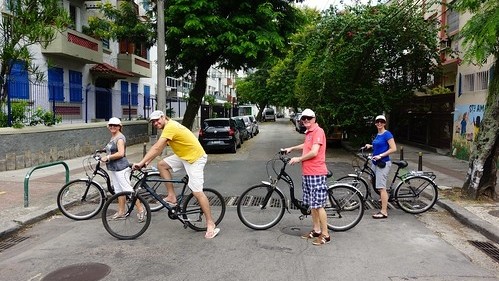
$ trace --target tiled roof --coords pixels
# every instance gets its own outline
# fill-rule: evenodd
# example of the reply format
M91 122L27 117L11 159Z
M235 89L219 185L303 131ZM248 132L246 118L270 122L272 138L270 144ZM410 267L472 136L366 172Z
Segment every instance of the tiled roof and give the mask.
M106 63L99 63L101 64L97 64L90 69L91 72L102 74L102 76L106 76L110 77L119 78L131 77L135 76L134 74L127 71L122 70L111 65Z

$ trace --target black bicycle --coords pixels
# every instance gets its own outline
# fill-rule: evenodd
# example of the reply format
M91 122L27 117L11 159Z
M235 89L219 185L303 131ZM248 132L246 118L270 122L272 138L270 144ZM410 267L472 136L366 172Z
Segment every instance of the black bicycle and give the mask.
M432 208L438 199L438 188L434 181L436 175L432 172L415 171L405 172L402 171L409 165L405 160L391 162L398 167L387 190L389 197L389 202L396 202L401 209L408 213L417 214L422 213ZM376 180L375 173L369 164L372 162L372 155L365 152L365 148L360 148L359 155L354 158L352 165L354 167L355 173L340 178L336 181L346 183L355 187L363 194L364 200L372 198L371 189L379 195L379 190L374 188ZM396 180L400 180L396 186L395 185Z
M92 218L101 211L108 196L107 192L113 196L115 192L108 173L101 167L100 156L105 150L97 150L91 155L83 160L83 166L87 177L70 181L61 188L57 196L57 205L62 214L71 219L76 220L86 220ZM139 171L131 173L130 178L133 187L142 177L142 173ZM156 171L149 174L148 177L159 177L159 172Z
M137 189L132 192L121 192L114 195L105 203L102 212L102 220L104 227L109 234L119 239L126 240L134 239L140 236L146 231L150 224L151 220L151 208L148 200L143 196L145 192L152 197L156 205L160 205L159 209L165 208L170 219L180 221L183 225L197 231L206 231L206 221L202 210L198 201L194 196L188 187L188 177L187 175L180 179L167 180L157 176L151 177L149 173L154 173L154 170L146 169L142 169L143 176L136 185ZM216 226L221 222L225 214L226 209L225 200L219 192L210 188L204 188L203 190L209 201L212 216ZM177 204L173 206L163 200L163 195L158 194L155 189L156 188L167 182L183 185L180 193L177 197ZM117 212L118 200L120 196L126 196L125 216L121 218L113 219L113 215ZM136 209L136 203L137 199L143 205L145 212L143 219L139 219L138 213Z
M288 185L291 198L291 204L301 211L300 220L311 214L311 209L300 200L295 197L293 180L285 170L290 158L285 156L285 151L281 151L266 163L266 168L269 181L263 181L259 184L251 187L244 191L238 200L237 205L237 214L242 223L248 227L255 230L263 230L268 229L276 225L283 217L285 209L290 213L287 201L284 194L278 186L282 182ZM328 228L335 231L345 231L354 227L361 221L364 211L364 201L360 192L353 186L343 183L336 183L329 186L327 203L325 209L327 214ZM280 172L276 171L280 166ZM332 176L331 172L328 177Z

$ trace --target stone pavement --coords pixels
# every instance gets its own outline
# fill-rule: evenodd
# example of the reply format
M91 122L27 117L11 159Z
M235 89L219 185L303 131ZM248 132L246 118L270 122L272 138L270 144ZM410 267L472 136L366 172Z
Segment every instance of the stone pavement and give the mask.
M48 217L58 211L56 201L57 193L65 182L65 171L64 166L60 164L35 170L31 168L10 171L0 172L0 210L2 214L0 221L0 239L16 232L24 227ZM409 145L398 144L399 151L392 158L398 160L402 149L404 158L409 164L409 169L418 170L419 154L422 153L422 171L433 171L436 175L436 181L442 192L437 204L448 211L460 221L466 225L476 230L494 242L499 243L499 202L470 201L458 200L456 196L445 196L445 190L462 187L468 166L467 162ZM82 164L85 157L63 161L68 165L70 180L85 177L85 171ZM140 160L145 150L150 148L150 144L131 145L127 149L127 156L131 162ZM27 186L29 190L27 195L24 191Z

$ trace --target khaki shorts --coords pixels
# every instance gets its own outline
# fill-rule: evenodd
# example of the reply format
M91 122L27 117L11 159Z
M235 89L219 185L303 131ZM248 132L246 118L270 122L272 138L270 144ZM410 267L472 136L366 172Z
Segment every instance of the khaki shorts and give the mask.
M375 188L378 189L383 188L387 188L387 184L386 186L388 176L392 163L391 161L387 161L385 167L381 168L373 164L372 165L371 167L375 173L376 180L375 184Z

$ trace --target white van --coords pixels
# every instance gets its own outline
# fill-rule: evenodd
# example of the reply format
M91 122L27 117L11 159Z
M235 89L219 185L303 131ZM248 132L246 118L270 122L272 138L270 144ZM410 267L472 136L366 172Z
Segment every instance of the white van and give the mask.
M275 112L273 108L266 108L263 113L263 120L266 121L276 121L276 117Z

